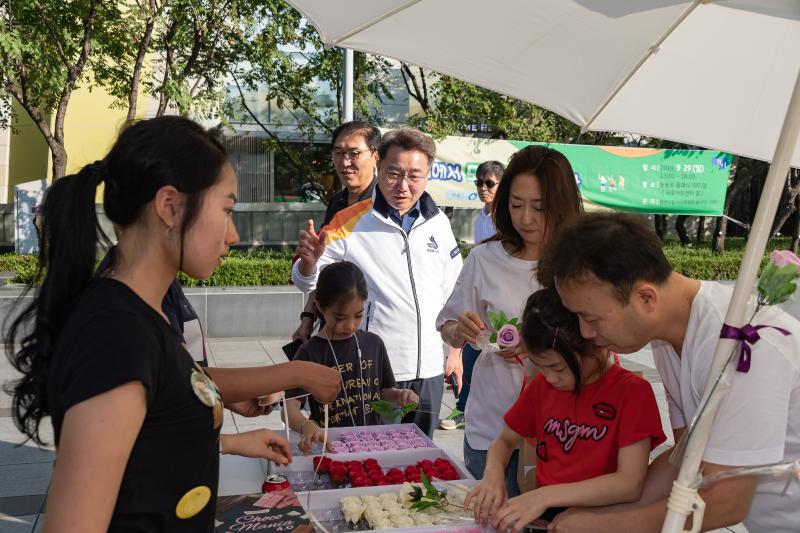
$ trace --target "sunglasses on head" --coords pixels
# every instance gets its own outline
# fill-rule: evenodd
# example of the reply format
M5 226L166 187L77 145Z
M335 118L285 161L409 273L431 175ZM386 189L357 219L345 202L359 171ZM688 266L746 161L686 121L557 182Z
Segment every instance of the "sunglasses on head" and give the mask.
M482 180L484 179L476 179L475 182L476 187L479 188L485 185L488 189L494 188L498 183L497 181L494 181L490 179Z

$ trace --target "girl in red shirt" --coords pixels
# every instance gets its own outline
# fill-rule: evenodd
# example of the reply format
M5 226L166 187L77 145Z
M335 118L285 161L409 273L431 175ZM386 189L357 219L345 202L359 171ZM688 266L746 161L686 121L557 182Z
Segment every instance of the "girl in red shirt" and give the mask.
M545 288L533 294L526 303L521 328L522 340L529 358L541 371L531 382L504 417L505 429L490 445L483 479L468 495L465 505L474 504L475 520L486 526L490 519L496 530L517 532L540 516L549 520L564 508L572 506L603 506L639 500L645 482L650 451L665 440L655 397L649 382L609 362L609 352L582 338L577 317L564 308L554 288ZM504 480L504 468L511 454L525 437L536 444L536 489L508 500Z

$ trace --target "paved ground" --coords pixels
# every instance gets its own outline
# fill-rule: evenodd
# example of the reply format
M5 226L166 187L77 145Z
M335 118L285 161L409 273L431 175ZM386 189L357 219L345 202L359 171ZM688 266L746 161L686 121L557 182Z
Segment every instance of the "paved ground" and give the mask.
M41 530L44 505L53 465L54 453L52 447L40 448L29 443L22 446L17 446L22 440L21 434L15 429L10 412L11 398L0 391L0 533L29 533ZM285 343L285 339L265 338L235 338L231 339L209 339L207 343L210 365L222 367L242 367L278 363L287 361L280 348ZM669 440L667 444L672 445L671 433L668 428L664 391L648 350L624 358L624 364L628 369L641 371L653 385ZM264 427L272 429L283 429L283 424L277 411L265 417L249 419L225 411L223 432L229 433ZM462 461L463 430L445 431L437 430L434 441ZM0 361L0 386L14 378L14 373L4 356ZM456 402L450 390L445 392L441 408L441 417L447 416ZM49 438L52 429L48 420L42 425ZM737 527L729 530L744 532L745 528Z

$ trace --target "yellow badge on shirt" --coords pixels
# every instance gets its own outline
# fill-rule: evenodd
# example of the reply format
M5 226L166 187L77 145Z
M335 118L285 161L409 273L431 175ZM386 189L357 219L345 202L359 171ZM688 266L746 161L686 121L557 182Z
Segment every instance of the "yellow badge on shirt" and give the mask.
M211 491L209 487L205 486L199 486L190 490L185 494L181 498L177 504L175 510L176 516L180 519L189 519L196 515L204 509L210 500L211 496Z

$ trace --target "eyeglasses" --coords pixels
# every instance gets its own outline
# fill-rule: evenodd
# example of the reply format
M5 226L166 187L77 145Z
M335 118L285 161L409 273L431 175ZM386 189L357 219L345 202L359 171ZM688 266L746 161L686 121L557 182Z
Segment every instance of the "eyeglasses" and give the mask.
M490 179L484 180L480 179L476 179L475 182L476 188L479 188L485 185L487 189L491 189L495 187L499 182L494 181Z
M332 159L336 161L340 161L344 159L353 161L358 159L364 153L370 153L374 151L373 149L359 150L341 150L337 149L332 151Z
M386 181L390 184L397 184L400 180L405 178L409 183L415 184L428 177L424 175L412 175L395 171L387 171L385 175L386 175Z

